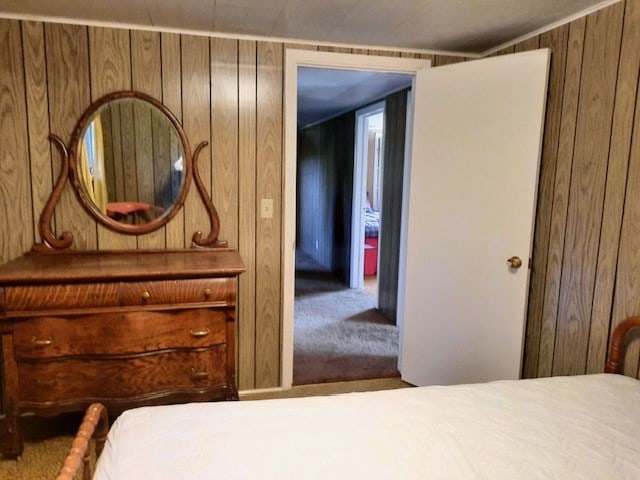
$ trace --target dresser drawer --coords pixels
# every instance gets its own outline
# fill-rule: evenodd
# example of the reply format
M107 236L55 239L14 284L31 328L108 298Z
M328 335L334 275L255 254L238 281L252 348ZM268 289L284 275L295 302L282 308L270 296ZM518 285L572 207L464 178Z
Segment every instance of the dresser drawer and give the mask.
M187 303L218 302L224 302L231 305L235 305L235 278L215 278L209 279L173 280L122 283L122 299L123 305L134 306Z
M58 317L52 316L31 318L15 321L13 339L16 359L32 359L82 355L123 355L172 349L199 348L226 343L226 321L227 315L225 309L202 309L189 310L149 311Z
M118 282L112 283L91 283L21 286L9 286L5 288L5 303L4 308L7 312L34 311L42 311L119 306L121 302L121 288Z
M119 358L102 360L88 359L70 359L36 362L18 362L18 374L21 402L71 402L79 400L92 401L97 398L105 401L173 391L186 391L226 384L226 347L222 345L196 351L176 352L142 355L131 358Z

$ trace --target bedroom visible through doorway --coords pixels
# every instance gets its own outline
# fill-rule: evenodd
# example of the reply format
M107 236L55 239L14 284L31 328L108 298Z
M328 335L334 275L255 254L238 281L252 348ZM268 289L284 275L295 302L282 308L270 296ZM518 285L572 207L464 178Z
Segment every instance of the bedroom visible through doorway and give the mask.
M354 157L354 171L352 220L351 263L349 284L351 288L364 288L375 300L377 308L378 284L380 223L382 206L384 140L384 121L385 101L381 101L357 110L355 122L356 133Z

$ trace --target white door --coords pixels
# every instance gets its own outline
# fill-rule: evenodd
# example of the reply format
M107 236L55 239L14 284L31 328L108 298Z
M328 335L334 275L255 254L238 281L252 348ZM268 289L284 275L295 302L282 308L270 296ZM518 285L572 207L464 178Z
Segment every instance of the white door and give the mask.
M420 71L416 76L406 252L406 282L404 286L403 321L400 364L403 380L416 385L472 383L502 379L515 379L520 377L532 238L549 60L548 49L491 58ZM510 268L507 259L515 255L522 260L521 268Z

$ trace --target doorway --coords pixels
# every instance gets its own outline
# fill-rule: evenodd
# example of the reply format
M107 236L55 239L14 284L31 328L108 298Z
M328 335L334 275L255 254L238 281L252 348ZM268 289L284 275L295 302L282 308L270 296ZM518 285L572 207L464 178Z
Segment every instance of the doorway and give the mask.
M400 357L403 378L415 384L456 383L455 372L474 372L473 381L517 377L521 358L528 275L528 269L514 271L503 259L515 253L522 258L530 257L536 196L537 172L540 159L549 58L548 48L534 51L490 58L443 67L432 74L428 62L410 67L415 75L413 117L407 129L412 145L403 177L409 181L402 201L411 204L403 209L401 252L401 270L395 281L401 283L397 291L399 315L402 320ZM285 145L283 279L283 328L282 387L290 388L293 320L292 312L294 229L295 187L291 189L295 174L295 141L290 120L295 117L295 101L296 67L302 63L357 68L370 61L374 70L398 71L402 58L380 58L321 52L301 52L289 51L285 66ZM408 377L409 366L421 368L427 365L438 369L444 380L413 380ZM491 354L477 356L482 349L495 353L502 350L490 347L497 342L509 342L510 362ZM498 166L495 173L470 173L466 167L469 162L485 167L485 157ZM421 329L428 335L418 335L407 328L425 324L425 301L436 311L428 314L435 325ZM455 281L443 282L441 272L462 275L470 284ZM468 328L465 322L482 321L482 330L491 333L480 339L476 336L477 326ZM431 243L456 259L463 267L453 267L447 256L434 253ZM474 301L452 301L468 290L480 296ZM452 221L474 228L473 234L461 234ZM449 215L446 207L463 204L466 208L459 214ZM431 362L424 358L425 345L440 357ZM423 235L415 232L426 225L440 225ZM490 374L506 364L511 369L509 373ZM451 174L445 182L437 179L442 170ZM439 238L440 233L453 234L454 240ZM474 369L455 369L467 361ZM442 268L433 268L429 261L442 262ZM508 290L511 301L507 307L503 299ZM470 265L481 269L472 273L464 267ZM474 309L472 313L460 312L457 307ZM442 338L442 333L466 333ZM431 199L435 193L444 195L443 199ZM451 162L453 152L461 162ZM431 296L424 296L425 284ZM510 336L504 334L508 324ZM487 200L491 205L479 204Z
M364 103L349 98L350 104L338 103L349 110L299 127L300 118L309 119L308 111L296 110L297 123L295 177L296 189L295 210L296 214L294 263L295 307L295 384L301 384L301 364L322 363L341 374L336 380L374 378L379 370L379 377L397 375L398 328L378 311L374 287L373 296L363 289L363 278L376 282L378 266L377 258L381 208L383 203L383 139L385 102L373 101L401 91L406 97L406 90L411 84L411 74L363 70L342 70L340 74L348 77L361 76L377 88L391 79L403 82L364 100L366 107L358 110ZM302 311L300 306L315 301L313 288L324 296L324 307L315 305L315 326L309 327L308 310ZM366 84L346 89L361 94L366 88ZM342 317L330 324L325 317L341 313ZM392 354L382 340L393 337ZM301 331L312 332L313 339L301 338ZM308 75L310 68L296 70L297 75ZM345 345L344 338L350 341L348 354L341 350ZM334 75L335 70L324 68L324 75ZM323 109L332 101L322 98ZM330 341L332 331L339 341ZM307 351L314 340L315 351ZM325 351L335 352L328 359ZM357 289L366 300L357 297ZM358 277L356 285L349 278ZM298 90L297 101L302 96ZM349 286L357 288L349 292Z
M396 72L413 74L430 65L430 60L390 57L383 57L300 50L287 50L285 66L285 155L283 205L283 276L282 319L282 367L281 382L284 389L291 388L293 376L294 333L295 252L296 248L296 187L297 131L297 86L298 66L312 66L326 68L359 69L382 72Z
M355 116L355 126L356 130L353 193L351 259L349 284L351 288L363 288L374 297L377 307L378 290L379 250L379 239L381 235L381 217L383 184L384 120L385 102L381 101L357 110Z
M363 109L368 113L354 109L300 128L298 132L296 252L293 385L302 385L329 382L394 377L399 376L397 365L399 334L394 321L379 310L376 295L363 287L363 278L375 287L377 267L377 250L382 202L381 167L384 101ZM355 262L360 264L359 285L349 286L349 269ZM300 107L298 117L305 117L304 94L299 91ZM385 74L376 74L370 79L380 86ZM349 244L356 246L351 256L356 258L349 259ZM376 175L373 166L377 160L379 169ZM373 188L374 175L379 184ZM376 202L377 210L373 210L372 200ZM332 96L326 96L328 104Z

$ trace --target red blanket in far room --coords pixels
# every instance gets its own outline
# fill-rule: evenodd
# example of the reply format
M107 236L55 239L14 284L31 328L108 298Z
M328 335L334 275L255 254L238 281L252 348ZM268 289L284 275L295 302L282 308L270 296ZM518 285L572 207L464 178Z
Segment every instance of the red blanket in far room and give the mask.
M378 248L378 237L365 237L364 266L364 275L366 276L377 275Z

